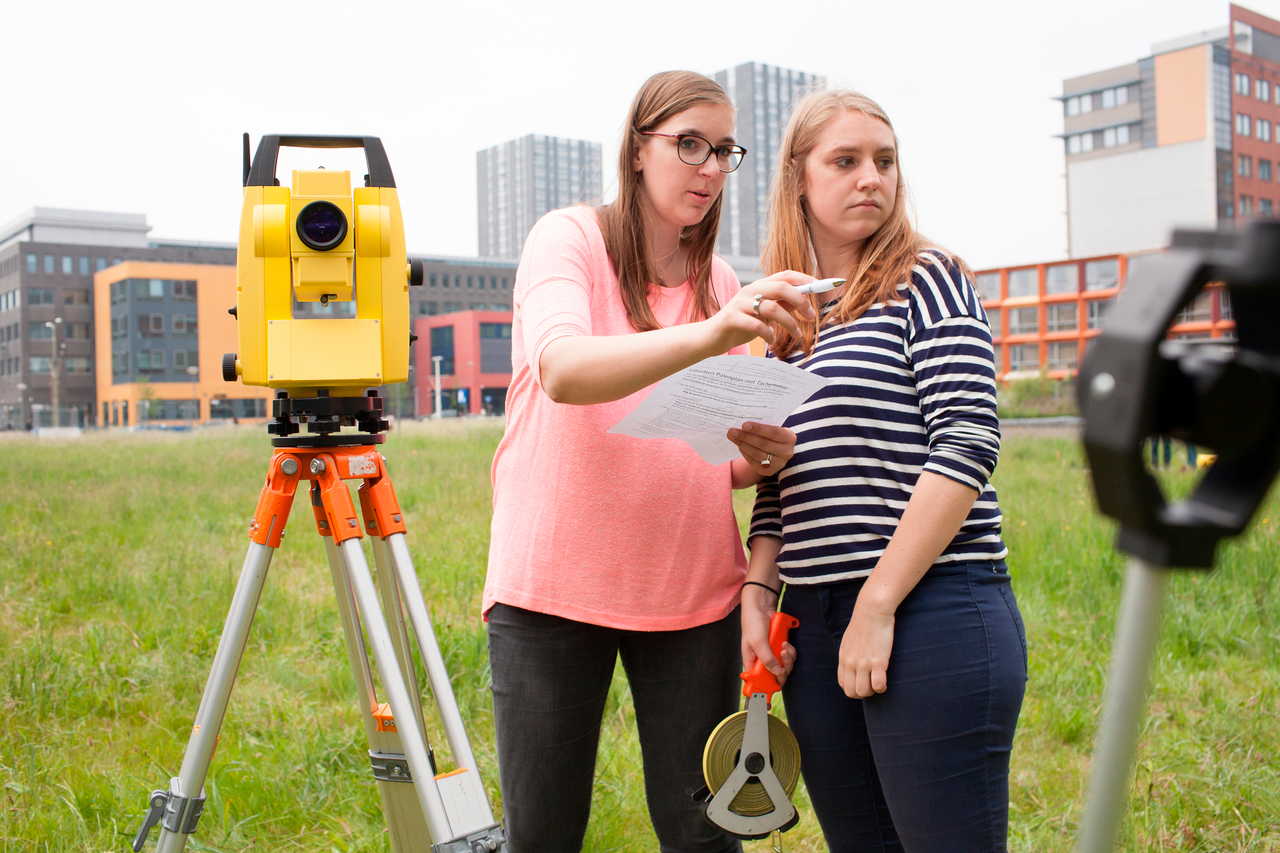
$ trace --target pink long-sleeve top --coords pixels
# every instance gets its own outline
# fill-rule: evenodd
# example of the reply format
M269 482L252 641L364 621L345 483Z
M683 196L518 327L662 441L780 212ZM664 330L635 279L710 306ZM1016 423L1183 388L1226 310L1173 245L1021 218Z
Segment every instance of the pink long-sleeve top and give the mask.
M507 427L492 464L494 506L488 567L482 607L485 614L496 602L594 624L630 630L680 630L724 618L737 603L747 563L731 503L730 465L710 466L680 439L639 439L607 432L647 396L653 386L613 402L591 405L558 404L540 386L539 360L547 343L564 336L633 334L593 209L578 207L548 213L536 224L527 238L515 282L512 345L513 376L507 399ZM652 287L649 301L658 322L665 327L687 322L692 293L688 283L674 288ZM740 288L728 264L715 257L710 282L721 306ZM730 352L745 355L746 346Z

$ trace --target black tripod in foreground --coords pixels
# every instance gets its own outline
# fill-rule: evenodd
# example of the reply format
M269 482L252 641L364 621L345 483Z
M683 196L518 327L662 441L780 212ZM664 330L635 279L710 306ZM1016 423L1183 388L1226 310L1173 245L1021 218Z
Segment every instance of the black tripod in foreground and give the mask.
M1258 222L1235 233L1177 231L1170 249L1130 283L1101 336L1090 347L1079 376L1080 406L1085 419L1084 443L1100 510L1120 523L1117 547L1130 556L1084 821L1078 845L1079 853L1101 853L1113 849L1122 818L1149 672L1159 633L1160 614L1170 568L1212 569L1218 541L1243 532L1280 469L1280 223ZM1142 442L1153 434L1170 436L1213 450L1218 458L1187 500L1170 505L1142 461ZM1232 347L1208 348L1165 339L1176 314L1209 282L1223 282L1230 299L1239 337Z

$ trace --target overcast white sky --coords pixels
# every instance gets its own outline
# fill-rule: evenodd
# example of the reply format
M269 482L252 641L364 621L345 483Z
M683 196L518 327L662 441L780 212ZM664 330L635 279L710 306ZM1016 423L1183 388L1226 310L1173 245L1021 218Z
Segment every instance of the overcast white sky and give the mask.
M476 254L475 151L531 132L603 141L608 196L623 114L640 82L656 71L683 67L707 73L753 60L808 71L868 93L887 108L902 141L902 165L916 200L920 229L978 267L1056 259L1067 254L1060 104L1061 80L1149 56L1151 43L1227 24L1228 3L1205 0L1111 0L960 2L955 0L654 2L333 2L71 3L1 1L5 37L0 64L7 91L0 143L0 225L34 205L146 213L154 236L234 242L237 232L241 190L240 133L281 133L375 134L384 140L400 190L410 251L456 255ZM1280 19L1280 0L1249 0L1247 7Z

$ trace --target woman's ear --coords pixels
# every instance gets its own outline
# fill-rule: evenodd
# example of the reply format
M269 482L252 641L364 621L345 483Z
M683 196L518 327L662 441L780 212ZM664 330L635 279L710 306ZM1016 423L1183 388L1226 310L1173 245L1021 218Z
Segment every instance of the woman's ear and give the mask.
M642 140L637 134L633 132L630 140L632 155L632 168L634 172L640 172L644 169L641 155Z

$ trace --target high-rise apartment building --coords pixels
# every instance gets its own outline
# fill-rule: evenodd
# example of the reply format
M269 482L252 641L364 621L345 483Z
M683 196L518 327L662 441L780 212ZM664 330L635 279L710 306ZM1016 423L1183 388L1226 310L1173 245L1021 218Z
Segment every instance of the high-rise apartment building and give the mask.
M794 104L806 93L825 87L825 78L803 72L752 62L711 75L727 92L737 111L735 139L749 151L741 166L727 178L716 252L729 258L735 269L754 265L738 259L756 259L761 253L767 225L768 194L774 171L780 139Z
M477 186L479 253L480 258L518 259L526 236L539 217L552 210L574 204L598 202L602 195L601 144L593 142L538 135L529 135L477 152Z
M1166 247L1174 226L1211 227L1243 218L1274 215L1280 194L1280 22L1231 4L1227 26L1152 45L1152 55L1134 63L1065 80L1059 100L1063 103L1068 213L1068 251L1072 258Z

